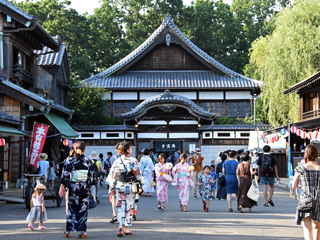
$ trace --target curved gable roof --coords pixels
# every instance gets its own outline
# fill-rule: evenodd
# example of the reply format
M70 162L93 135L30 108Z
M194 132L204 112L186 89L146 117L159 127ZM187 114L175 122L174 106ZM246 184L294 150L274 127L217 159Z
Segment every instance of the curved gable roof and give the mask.
M168 14L156 31L145 41L137 48L128 55L118 62L104 71L89 78L84 81L89 84L93 87L100 87L117 88L114 86L108 86L104 84L105 80L110 77L116 78L119 76L111 76L131 63L136 59L140 57L148 49L167 28L170 28L175 34L179 36L184 45L188 47L191 51L201 58L204 61L223 74L230 78L236 78L248 83L244 84L253 87L260 87L261 82L250 78L240 74L228 68L214 59L198 47L181 32L174 23L171 17Z
M145 100L137 106L132 110L128 112L121 115L120 116L121 119L131 120L132 119L137 118L143 115L151 108L158 106L164 105L165 108L169 104L174 104L178 106L186 108L190 113L196 117L200 117L205 118L208 120L213 120L215 116L215 114L207 111L203 109L203 108L196 104L191 100L185 97L179 95L173 94L168 90L167 89L164 93L151 97Z

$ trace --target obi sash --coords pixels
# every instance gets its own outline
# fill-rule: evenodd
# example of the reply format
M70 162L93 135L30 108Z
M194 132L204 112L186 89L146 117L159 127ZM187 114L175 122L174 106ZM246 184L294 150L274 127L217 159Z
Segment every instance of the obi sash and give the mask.
M187 172L180 172L178 175L179 178L183 178L187 177Z
M86 169L84 170L73 170L71 173L71 177L70 181L73 182L86 182L88 177L88 170Z

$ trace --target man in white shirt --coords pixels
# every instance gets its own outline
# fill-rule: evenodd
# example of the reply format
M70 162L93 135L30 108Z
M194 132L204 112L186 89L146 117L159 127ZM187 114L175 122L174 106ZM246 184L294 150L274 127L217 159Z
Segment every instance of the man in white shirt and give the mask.
M40 167L39 173L40 175L44 175L45 177L44 181L45 181L46 184L49 173L49 162L47 161L48 157L49 156L45 153L41 153L39 156L39 160L40 160L37 165L39 166L37 167Z

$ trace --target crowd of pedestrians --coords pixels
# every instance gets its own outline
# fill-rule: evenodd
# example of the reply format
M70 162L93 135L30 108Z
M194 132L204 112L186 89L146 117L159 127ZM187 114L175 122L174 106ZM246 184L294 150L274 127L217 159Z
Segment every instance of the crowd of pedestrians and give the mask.
M189 157L178 149L169 158L165 153L155 154L148 149L142 149L143 156L139 160L131 156L132 152L131 144L127 142L120 142L115 147L117 154L113 156L112 152L107 152L107 158L103 159L103 154L92 151L88 160L84 155L86 145L82 142L77 142L65 160L60 180L61 184L59 193L61 197L65 194L66 204L66 226L65 237L69 237L71 232L79 232L78 238L87 238L87 219L92 197L93 201L99 203L98 194L99 187L106 183L109 189L110 199L113 214L110 223L118 222L117 237L133 234L129 228L136 219L138 201L140 196L148 197L156 190L157 206L159 210L164 211L168 200L168 184L177 187L180 210L186 213L189 200L189 188L193 187L193 195L195 199L200 195L204 211L208 213L210 202L214 199L227 200L228 211L233 212L232 195L235 194L237 210L244 214L246 207L251 213L257 204L257 199L248 193L258 182L263 185L264 207L275 206L273 199L275 178L279 181L276 159L272 155L270 146L266 145L262 148L264 152L260 157L257 152L249 152L230 150L220 153L216 161L211 161L211 166L207 165L203 166L204 159L201 155L201 149L197 148ZM320 168L316 161L319 154L318 149L313 145L308 145L305 150L304 157L305 164L298 166L295 170L295 175L293 183L294 188L301 186L301 202L311 197L314 199L314 207L308 212L298 207L296 217L297 225L304 221L304 229L305 239L312 239L313 235L319 236L320 205L319 188ZM44 191L46 187L38 183L32 196L31 203L31 210L27 218L29 228L34 231L33 222L40 222L38 229L45 230L43 223L47 218L44 203ZM48 180L52 181L53 165L46 162L48 156L41 152L39 164ZM268 185L270 190L268 195Z

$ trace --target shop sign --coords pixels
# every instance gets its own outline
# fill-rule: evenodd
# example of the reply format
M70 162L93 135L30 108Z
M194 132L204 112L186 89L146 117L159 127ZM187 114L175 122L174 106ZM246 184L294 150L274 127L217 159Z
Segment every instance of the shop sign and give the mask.
M180 149L181 151L181 142L179 141L157 141L156 144L156 152L171 152L169 151L173 152L177 149Z
M32 166L36 167L39 160L39 156L42 151L46 138L47 133L49 128L49 126L37 123L35 123L34 126L33 130L33 134L31 146L29 159L28 162L30 166Z

